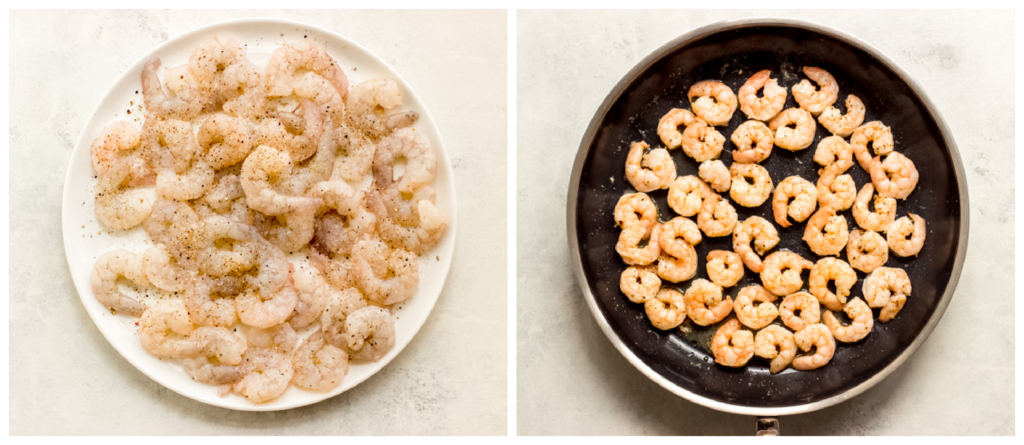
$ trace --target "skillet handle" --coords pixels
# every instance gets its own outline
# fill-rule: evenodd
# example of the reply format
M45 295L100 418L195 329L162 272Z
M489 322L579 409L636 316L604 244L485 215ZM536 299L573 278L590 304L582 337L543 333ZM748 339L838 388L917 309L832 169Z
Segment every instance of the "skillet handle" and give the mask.
M756 423L756 436L777 436L781 435L780 430L780 425L777 417L758 417Z

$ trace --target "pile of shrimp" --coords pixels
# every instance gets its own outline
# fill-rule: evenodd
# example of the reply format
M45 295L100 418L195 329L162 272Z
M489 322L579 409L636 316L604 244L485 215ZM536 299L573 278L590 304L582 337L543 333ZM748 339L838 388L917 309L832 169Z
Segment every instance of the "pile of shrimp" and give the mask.
M419 283L418 256L432 249L444 236L446 217L435 205L436 155L429 139L412 128L419 115L413 111L396 111L403 99L395 81L375 78L352 86L338 63L320 45L307 41L277 47L265 68L248 61L244 44L220 35L202 43L182 66L165 69L161 82L159 57L147 62L141 73L146 118L141 129L124 120L105 127L91 146L91 160L98 178L94 201L97 219L114 234L142 226L153 246L140 253L122 249L104 253L96 261L90 283L97 299L117 316L136 317L141 346L156 356L177 359L194 381L217 386L222 396L233 393L259 404L280 397L292 385L309 391L331 391L342 383L351 361L377 361L395 346L395 306L414 296ZM288 254L304 254L312 267L289 261ZM154 184L157 198L153 201L143 189ZM120 284L131 284L141 295L123 291Z
M660 119L656 132L664 147L651 148L646 141L631 142L624 173L635 192L627 192L614 207L615 224L622 229L615 249L627 266L620 278L620 289L632 303L642 304L650 323L659 330L717 329L708 348L718 364L729 367L744 367L755 355L768 362L771 373L778 373L789 367L806 372L829 364L838 343L857 343L872 333L876 310L882 324L895 318L912 292L908 273L897 267L886 267L890 252L900 257L916 257L923 249L926 233L925 220L912 212L898 218L898 200L906 200L916 187L920 175L911 159L896 151L892 129L879 121L865 123L866 105L853 93L845 97L845 113L835 107L840 87L829 72L809 65L802 70L807 78L790 87L798 107L785 109L788 92L767 69L753 74L735 94L727 84L711 80L700 81L689 88L690 109L673 108ZM819 139L812 160L821 166L816 183L795 175L776 182L761 164L776 147L799 153L813 144L818 123L833 135ZM769 252L780 243L779 230L802 230L794 225L806 222L802 238L817 257L814 262L786 249ZM729 136L734 146L731 166L719 159L727 138L714 128L729 125L738 106L747 119ZM700 255L696 249L704 237L732 237L732 250L714 250ZM740 222L735 205L758 210L770 199L773 221L754 215ZM678 148L694 162L685 168L698 174L681 176L669 151ZM663 221L652 195L667 189L667 203L674 214ZM847 171L858 164L872 179L859 189ZM748 272L759 275L760 284L736 287ZM696 278L701 256L706 258L708 280ZM851 231L843 212L850 209L858 228ZM860 276L865 273L860 295L850 295ZM810 271L805 288L804 271Z

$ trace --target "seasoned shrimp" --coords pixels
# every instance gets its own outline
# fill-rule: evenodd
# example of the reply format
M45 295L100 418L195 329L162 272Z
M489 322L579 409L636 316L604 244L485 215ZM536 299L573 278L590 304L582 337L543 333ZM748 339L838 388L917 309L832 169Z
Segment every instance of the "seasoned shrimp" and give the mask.
M234 174L228 174L219 177L211 189L203 196L202 201L207 204L214 210L218 212L228 212L233 204L240 198L244 198L244 191L241 187L238 175Z
M765 359L770 360L770 372L775 374L785 369L792 361L796 354L797 350L793 334L783 327L776 325L770 325L757 332L755 339L755 354L760 357Z
M374 306L368 306L350 313L345 321L345 331L346 347L352 353L351 358L357 360L377 361L385 355L393 348L395 341L395 329L394 318L387 310Z
M702 240L702 236L697 224L688 218L680 217L676 217L671 220L662 224L658 240L661 250L671 255L679 257L683 255L686 247L698 245Z
M730 172L732 176L732 180L730 192L730 197L738 204L745 207L757 207L764 203L771 194L774 186L768 171L763 167L757 164L739 164L735 163L730 166Z
M738 105L736 96L730 88L722 82L706 80L692 85L688 91L688 95L694 114L712 126L722 126L727 125Z
M315 227L314 236L318 243L327 250L335 254L348 254L357 241L375 232L377 217L364 208L365 195L363 191L356 191L349 189L354 194L349 203L343 203L333 206L322 206L320 211L328 211L317 218ZM327 203L333 191L321 192L327 189L324 185L339 184L348 187L343 181L325 181L312 188L313 196L320 196Z
M796 332L820 322L820 308L818 300L813 296L806 292L797 292L785 297L779 307L779 313L782 320L785 325Z
M736 297L734 306L737 317L742 324L754 330L763 328L767 326L779 316L779 308L773 303L778 297L759 285L750 285L740 290ZM755 307L754 302L760 303Z
M326 341L338 347L344 348L346 344L345 331L345 322L348 316L354 312L368 306L362 294L356 287L351 287L338 292L334 292L331 296L320 317L320 329Z
M100 134L93 142L91 146L91 160L94 171L99 175L107 172L113 166L117 159L134 156L129 168L130 174L128 185L148 185L153 183L155 177L144 156L139 156L143 151L139 150L142 145L141 133L134 125L127 121L118 121L102 129Z
M792 294L800 289L804 284L801 274L804 269L811 269L815 264L795 253L786 251L778 251L769 255L764 259L763 268L760 274L764 287L773 293L780 296Z
M833 134L840 137L848 137L862 124L865 117L865 108L863 103L857 96L850 94L845 101L846 115L842 114L836 107L830 106L818 116L818 122L829 131Z
M821 323L808 326L804 329L796 332L794 338L796 344L802 351L809 351L814 347L816 352L812 355L797 357L793 360L792 365L795 370L807 371L819 368L827 364L832 358L836 348L835 340L829 328Z
M704 233L710 237L721 237L731 235L738 220L738 215L734 207L726 200L722 200L719 194L714 194L704 200L700 212L698 213L697 224Z
M196 138L200 154L209 166L217 170L242 162L254 146L255 138L254 130L248 121L218 113L207 118L199 128Z
M633 142L627 157L625 169L626 178L634 188L640 192L650 192L655 190L668 188L676 175L676 167L667 150L663 149L653 149L645 154L645 150L650 146L644 142Z
M258 328L250 327L246 337L249 344L254 347L269 349L276 349L282 352L289 353L295 350L298 343L298 336L289 323L284 323L268 328Z
M798 222L802 222L813 214L817 203L817 192L814 184L798 176L789 176L779 183L774 192L772 206L776 222L782 227L790 227L789 217Z
M417 255L426 252L436 245L444 235L447 222L445 215L428 199L417 200L416 213L418 217L417 226L406 226L392 219L384 205L380 195L377 191L372 191L366 194L366 206L376 217L376 229L381 238L390 244L400 247Z
M736 147L732 152L733 161L736 163L758 163L768 158L774 145L774 138L772 130L762 122L752 120L743 123L732 133L731 140Z
M295 271L292 275L293 281L297 294L297 301L295 309L288 319L288 323L294 328L302 328L318 320L329 300L332 292L323 276L312 268L303 268Z
M683 136L679 129L680 126L686 127L692 124L696 118L689 110L674 108L660 118L657 130L660 139L665 145L667 149L672 149L680 147Z
M257 215L255 222L256 229L265 239L285 252L296 252L310 242L314 236L316 207L310 206L282 215L272 216Z
M862 188L858 194L852 208L852 213L857 223L862 229L880 232L885 232L895 219L896 213L896 199L885 197L881 195L874 196L874 210L869 210L869 204L874 193L874 188L871 183L867 183Z
M709 197L714 193L710 187L706 183L696 176L689 175L687 176L680 176L676 178L670 183L668 195L668 205L677 213L685 217L690 217L696 215L700 210L703 204L703 200Z
M722 151L725 141L725 137L712 126L703 121L698 119L693 124L686 127L682 134L682 138L681 147L684 153L698 162L703 162L709 160L716 159Z
M360 255L360 245L366 241L360 241L353 250L352 261L352 269L358 285L368 298L383 305L390 305L404 301L414 294L419 283L418 262L415 254L400 248L391 250L386 260L386 273L380 274L375 272L365 255ZM383 269L383 265L379 267Z
M244 375L245 368L239 365L246 349L245 342L225 328L202 327L195 330L193 335L204 331L203 337L215 337L215 343L222 346L217 349L229 350L232 358L237 355L239 361L230 365L218 359L218 354L224 356L224 352L212 353L204 352L198 356L184 359L182 364L185 370L194 381L214 385L230 385L241 379ZM217 359L211 362L211 358Z
M196 339L190 337L195 328L189 318L188 312L182 301L165 299L148 308L141 315L139 335L142 345L147 351L160 356L179 358L195 357L201 354L203 345Z
M241 61L245 58L245 49L238 41L229 37L214 36L199 45L191 54L188 61L188 69L196 81L199 87L205 96L212 96L218 84L220 76L227 67Z
M141 79L145 109L154 116L176 119L189 120L196 116L203 108L208 98L203 93L191 73L186 73L181 76L181 83L174 96L169 97L160 80L157 71L161 65L161 60L157 57L146 62L141 73Z
M657 264L657 275L664 280L677 283L692 279L696 274L698 263L698 259L696 251L693 247L687 245L684 254L678 258L663 252L658 259Z
M212 280L206 276L196 280L186 289L183 301L189 312L190 317L195 324L201 326L212 326L229 327L233 325L237 319L235 302L226 295L216 299L213 298L214 292Z
M198 150L198 145L190 123L186 121L167 119L156 119L152 118L146 120L142 129L142 139L143 149L153 168L158 171L169 170L176 172L183 172L191 165Z
M273 52L267 65L265 79L269 96L290 96L293 92L293 85L299 76L304 72L311 71L327 79L337 90L341 94L343 99L347 98L349 87L349 82L342 69L323 47L308 40L280 47Z
M340 179L348 181L360 181L371 169L377 147L371 140L361 133L346 126L342 126L332 131L326 131L321 140L321 150L323 145L333 143L337 144L337 154L330 179Z
M853 166L853 153L852 146L845 141L842 137L836 136L829 136L821 140L818 144L814 155L813 160L824 168L836 165L832 169L840 174L845 172Z
M909 217L901 217L888 227L886 234L887 241L890 248L895 254L901 257L906 257L918 255L923 246L926 236L926 225L925 220L921 217L909 212ZM910 239L906 238L910 235Z
M770 78L771 70L762 70L751 76L738 90L738 97L741 111L750 119L755 119L759 121L769 121L784 108L787 96L787 90L779 85L776 79ZM763 88L763 97L758 97L757 92ZM752 162L750 161L736 161L740 162Z
M375 180L379 175L379 171L385 171L390 174L395 161L399 159L406 159L405 170L401 178L397 183L397 190L403 193L413 193L416 189L433 182L436 172L436 160L434 151L427 137L411 128L404 128L395 131L378 143L373 163ZM668 161L671 166L672 177L675 177L675 169L669 157ZM647 155L652 156L655 150ZM660 171L655 166L654 171ZM651 166L650 162L644 165ZM667 185L667 180L663 183Z
M698 170L698 176L717 192L727 192L731 187L731 175L729 170L721 160L709 160L701 163Z
M904 270L896 268L880 267L870 273L864 280L862 289L865 300L870 307L877 308L882 308L879 319L884 323L895 317L905 304L907 296L911 296L912 286L908 275Z
M733 367L743 367L755 353L754 335L749 331L743 330L739 321L734 319L727 322L718 329L712 340L711 347L716 363L726 366Z
M727 296L723 297L722 287L703 279L699 279L692 282L685 294L684 299L686 306L686 313L694 322L701 326L707 326L721 321L732 312L734 305L732 298Z
M321 139L319 146L314 156L294 165L290 176L284 182L279 184L282 189L293 195L304 195L309 194L311 188L318 183L329 180L332 174L336 155L337 145L330 141L331 136L326 136Z
M97 259L91 278L91 287L98 301L115 313L120 312L135 317L140 316L146 309L146 305L130 297L119 290L117 282L119 278L123 277L139 286L148 287L150 282L143 267L143 255L122 249L118 249L104 254Z
M818 203L820 208L829 208L839 212L850 208L855 201L857 191L855 182L850 174L838 174L837 168L833 167L826 167L820 172L820 176L816 186L818 198Z
M263 70L246 59L242 59L224 69L220 76L217 88L217 98L222 102L222 108L224 112L236 117L249 120L254 120L266 113L268 109L267 91L264 81Z
M99 180L95 187L94 209L98 220L106 227L112 230L125 230L130 229L142 223L148 218L152 211L153 207L147 195L142 190L126 188L125 184L130 178L130 166L133 162L132 157L119 159L104 173L100 175Z
M913 162L905 156L897 152L892 152L883 162L879 157L875 157L870 164L870 172L872 183L877 190L878 194L886 197L904 200L913 192L919 180L919 174Z
M855 298L846 303L842 309L852 321L847 326L841 323L832 311L826 311L823 316L823 322L829 329L836 340L846 343L851 343L859 341L866 337L871 331L873 327L873 315L871 309L864 301L859 298Z
M686 319L686 308L684 302L684 294L678 291L666 288L658 291L655 298L651 298L645 302L645 311L649 320L654 327L660 330L670 330L679 326Z
M855 131L851 134L850 144L857 159L861 167L866 171L870 173L870 164L873 157L869 148L869 143L876 156L882 156L890 154L894 151L894 141L891 128L878 121L872 121L857 127Z
M819 115L837 101L838 95L838 86L832 75L823 69L815 67L805 66L802 70L806 76L815 82L820 88L816 88L807 78L792 87L793 95L800 107L815 115Z
M247 203L251 208L269 215L280 215L303 209L317 206L315 199L303 196L291 196L276 190L275 185L280 182L286 182L291 173L293 165L291 157L285 152L279 151L269 146L261 145L248 156L243 163L240 180L241 186L245 192Z
M206 229L193 209L187 204L182 202L164 199L157 199L152 206L152 212L143 224L144 230L154 243L163 243L172 254L180 260L192 254L197 250L197 246L202 244Z
M197 274L197 268L194 262L179 261L176 257L171 255L166 245L159 243L144 252L142 262L145 273L150 282L156 287L169 292L177 292L185 290Z
M272 294L268 295L251 288L235 298L235 304L238 317L245 324L259 328L269 328L285 322L292 313L296 306L298 298L295 288L289 283Z
M744 266L739 255L731 251L725 250L714 250L708 253L706 267L710 280L723 288L735 286L744 276Z
M815 254L823 256L839 255L847 244L850 237L845 216L838 214L830 208L822 207L808 221L804 232L803 239Z
M317 331L308 337L296 351L292 358L292 365L294 369L293 380L298 387L320 391L328 391L340 385L348 370L348 353L344 350L327 343L324 339L321 332Z
M261 120L257 129L256 145L265 145L277 148L288 153L294 162L299 162L313 156L317 151L321 138L325 131L325 123L318 107L309 100L299 100L299 106L301 113L286 112L280 111L271 113L270 117Z
M613 214L616 225L624 229L631 227L638 224L645 230L645 236L649 235L651 231L658 221L658 210L652 199L646 193L635 193L623 195L615 206ZM673 184L673 188L677 186L674 184L680 180L678 178ZM672 193L670 187L670 196ZM699 230L696 234L699 236Z
M257 259L252 244L257 235L250 226L236 222L223 216L217 215L203 219L202 249L197 260L200 270L211 277L220 277L233 273L247 270L255 266Z
M169 169L158 171L156 179L156 191L158 195L164 198L179 200L188 200L200 198L212 187L215 177L215 170L203 160L196 160L188 169L182 172L176 172Z
M763 270L763 263L760 256L777 245L781 241L778 232L769 221L757 216L752 216L746 220L737 224L733 232L733 249L741 258L746 267L757 274ZM750 246L753 240L753 248Z
M307 100L316 105L324 119L330 122L325 131L343 125L345 116L346 105L341 93L324 77L314 72L305 72L292 83L294 96L301 100Z
M848 263L838 258L827 257L819 260L811 270L808 283L810 293L816 297L820 303L829 309L835 311L842 310L847 301L851 289L858 279L856 273ZM834 282L836 292L832 294L828 285L829 281Z
M885 239L879 234L873 231L866 232L856 229L849 233L849 241L847 247L847 257L849 262L852 267L865 273L869 273L879 267L883 266L888 260L888 246Z
M813 141L816 129L816 125L813 116L806 110L802 108L791 108L783 111L769 122L769 129L774 132L774 144L781 148L792 151L798 151L809 147Z
M661 281L656 272L656 268L653 266L640 267L632 266L626 269L621 275L620 280L620 289L632 303L643 303L655 297L661 288Z
M276 349L248 348L244 355L242 367L247 371L241 379L232 385L232 391L247 398L250 402L261 403L277 398L287 390L294 373L289 355Z
M616 251L627 265L647 265L652 263L657 259L661 252L659 237L660 233L660 225L656 225L652 231L647 245L643 247L640 246L643 240L645 231L641 227L636 226L626 229L621 232L616 245Z
M389 110L402 104L402 98L397 83L389 79L370 79L354 86L347 101L349 124L370 136L377 139L385 137L394 130L411 126L418 118L418 113L410 111L385 114Z

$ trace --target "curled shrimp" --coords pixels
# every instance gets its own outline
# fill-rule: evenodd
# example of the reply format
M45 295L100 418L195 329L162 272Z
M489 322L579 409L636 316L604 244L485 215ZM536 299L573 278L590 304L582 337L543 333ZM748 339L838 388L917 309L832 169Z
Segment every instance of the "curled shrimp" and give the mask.
M852 208L852 213L857 223L862 229L880 232L885 232L895 219L896 211L896 201L895 199L877 195L874 198L874 210L869 210L869 204L874 193L874 188L871 183L867 183L862 188L858 194Z
M793 95L800 107L815 115L819 115L837 101L838 95L838 86L835 80L831 74L821 68L806 66L802 69L806 76L818 84L819 89L810 83L806 78L792 87Z
M855 298L846 303L842 309L851 320L850 324L845 325L841 323L832 311L826 311L823 316L823 324L828 327L836 340L846 343L851 343L859 341L866 337L871 331L873 327L873 315L871 309L864 301L859 298Z
M682 256L685 252L685 248L699 244L702 240L701 232L697 224L688 218L680 217L676 217L671 220L662 224L658 240L661 250L673 256Z
M213 185L215 174L215 170L203 160L196 160L185 172L175 172L171 170L162 170L158 172L156 180L156 190L158 195L165 198L179 200L189 200L201 198Z
M316 207L310 206L281 215L272 216L256 215L255 226L257 230L265 239L285 252L295 252L300 250L311 241L314 235Z
M289 323L284 323L268 328L263 328L249 327L246 339L250 345L257 348L275 349L285 353L292 353L298 344L298 336Z
M120 312L135 317L140 316L148 308L145 304L134 299L120 291L117 282L119 278L124 277L138 286L147 287L151 284L142 265L143 255L122 249L118 249L104 254L98 258L94 266L90 281L91 287L98 301L115 313Z
M870 164L873 157L869 148L869 143L876 156L883 156L892 153L894 149L894 141L891 128L878 121L872 121L857 127L851 135L850 144L857 159L861 167L866 171L870 172Z
M658 210L652 199L645 193L624 194L619 200L614 209L613 216L617 226L623 229L639 224L645 231L648 236L658 220Z
M345 347L346 341L345 336L345 322L348 316L354 312L368 306L362 294L356 287L351 287L332 294L320 317L320 330L327 342L341 348Z
M353 271L358 285L368 298L383 305L390 305L404 301L411 297L415 292L419 282L418 263L416 255L403 249L392 249L386 257L386 261L377 267L387 273L375 273L373 266L368 262L373 260L361 254L360 247L365 241L356 244L352 257Z
M763 167L757 164L740 164L734 163L729 167L732 178L730 197L738 204L745 207L757 207L764 203L771 194L774 186L768 171Z
M333 143L337 145L337 153L330 179L340 179L348 181L360 181L371 169L377 148L376 144L360 132L346 126L341 126L332 131L326 131L321 141L321 150L325 143Z
M910 212L908 217L901 217L888 227L886 234L886 239L891 250L897 255L901 257L917 256L922 249L926 236L926 225L925 220L921 217ZM910 239L906 238L910 235Z
M836 348L835 340L829 328L821 323L808 326L804 329L796 332L794 338L796 344L802 351L809 351L814 347L816 352L812 355L797 357L794 359L792 365L794 369L805 371L816 369L826 365L832 358Z
M683 137L682 132L678 131L680 126L686 127L692 124L696 118L690 111L683 109L673 108L660 119L657 129L658 136L668 149L672 149L680 147Z
M167 119L152 119L146 119L142 129L142 142L144 151L154 169L158 171L167 170L178 172L184 171L191 165L198 150L198 145L190 123L186 121Z
M886 197L904 200L913 192L919 180L919 174L913 162L905 156L897 152L893 152L887 156L884 161L876 156L870 163L870 172L872 183L877 190L878 194Z
M817 202L817 191L814 184L798 176L789 176L779 183L774 192L772 206L776 222L782 227L790 227L789 217L798 222L803 222L814 212Z
M698 169L698 176L704 181L709 184L711 188L720 193L728 191L731 187L731 175L729 170L721 160L709 160L701 163Z
M849 209L855 201L857 191L855 183L851 175L845 174L839 174L837 169L833 167L828 167L823 169L816 186L819 208L828 208L837 211Z
M257 130L256 145L267 145L287 152L294 163L307 159L315 154L325 130L325 123L318 107L309 100L299 100L300 113L278 111L270 114L270 117L261 120Z
M734 309L740 322L744 325L755 330L763 328L767 326L778 317L779 313L778 307L773 302L779 298L759 285L750 285L740 290L735 299ZM759 304L755 306L753 302L758 302Z
M661 252L659 241L660 229L660 225L656 225L652 231L648 242L646 246L642 247L639 245L643 242L645 232L642 227L636 226L626 229L621 232L616 245L616 251L622 258L625 263L629 265L636 265L640 266L652 264L657 259Z
M780 241L778 232L769 221L757 216L752 216L746 220L737 224L733 232L733 251L739 255L747 268L756 273L763 272L763 263L760 256L775 247ZM750 242L754 243L752 247Z
M738 105L736 96L730 88L722 82L706 80L698 82L690 87L688 95L694 114L711 126L722 126L727 125Z
M171 292L177 292L185 290L197 274L196 264L192 262L180 261L172 255L164 244L159 243L144 252L142 262L146 275L151 283L158 288Z
M203 349L198 356L183 359L183 365L187 373L195 380L202 383L217 385L227 385L236 382L242 378L244 369L240 365L244 354L247 348L246 343L229 329L221 327L201 327L194 330L190 336L203 345Z
M154 173L148 164L140 149L142 145L141 133L134 125L127 121L118 121L102 129L100 135L91 143L90 152L93 169L99 175L106 173L115 163L118 159L132 156L133 160L129 167L130 174L127 183L132 186L151 184L155 179Z
M324 277L313 268L298 269L292 275L293 281L297 294L297 302L293 313L289 316L288 321L292 328L298 329L309 325L319 319L330 298L332 290L328 286Z
M411 126L418 118L418 113L410 111L386 114L389 110L402 104L402 96L397 83L389 79L370 79L356 85L352 88L347 101L349 126L350 125L371 137L379 139L386 136L395 130Z
M343 181L324 181L319 183L310 191L311 195L319 198L324 202L317 214L324 213L316 218L314 237L320 245L330 252L337 254L346 254L350 252L355 243L364 237L372 235L376 228L377 217L363 206L366 201L364 192L354 190Z
M698 263L698 258L695 249L687 244L682 255L678 257L664 253L661 254L657 262L657 275L664 280L677 283L692 279L696 274Z
M236 117L249 120L255 120L266 113L268 109L268 98L262 69L245 58L223 69L217 88L217 97L222 103L222 108L224 112Z
M744 266L739 255L731 251L725 250L712 250L707 256L707 261L706 266L709 277L712 282L724 288L734 286L744 277Z
M421 254L432 248L440 241L444 234L447 221L446 216L428 199L421 199L416 202L417 225L413 226L404 225L394 219L390 216L379 191L372 191L366 194L366 207L376 216L376 229L381 238L391 244L402 248L416 254Z
M655 266L646 266L642 267L632 266L626 269L620 276L620 289L632 303L643 303L655 297L661 288L661 280L657 275Z
M294 374L289 354L274 349L256 348L248 348L244 355L242 367L246 372L243 377L232 385L232 391L245 397L253 403L262 403L277 398L287 390Z
M124 185L130 180L130 166L133 162L132 157L119 159L106 172L100 175L99 180L95 187L94 207L97 218L104 226L112 230L125 230L130 229L142 223L150 216L153 207L147 195L141 190L128 188Z
M815 264L795 253L786 251L778 251L769 255L764 259L763 268L760 274L764 288L777 295L788 295L799 290L803 285L801 274L804 269L811 269Z
M806 292L798 292L785 297L779 307L779 313L782 320L785 325L796 332L820 322L820 308L818 300L813 296Z
M845 141L842 137L836 136L830 136L822 139L818 144L814 155L813 160L824 168L827 168L834 165L833 169L840 174L846 171L853 166L853 153L852 146Z
M188 312L184 304L179 300L162 300L147 309L141 314L139 335L142 346L148 351L156 355L177 358L196 357L202 353L202 344L190 336L196 328L189 319Z
M316 201L312 198L301 196L293 196L276 190L274 186L280 182L285 182L290 175L293 166L291 157L286 153L269 146L261 145L248 156L243 163L240 179L240 183L245 193L247 204L253 209L268 215L279 215L289 213L306 208L316 207Z
M196 139L201 155L208 165L215 169L221 169L242 162L254 146L255 138L254 130L246 120L232 117L224 114L216 113L207 118L199 128Z
M751 76L738 90L738 97L741 111L750 119L755 119L761 121L769 121L784 108L787 96L787 90L779 85L776 79L770 78L771 70L762 70ZM757 92L763 89L763 97L758 97ZM748 161L736 161L740 162L750 162Z
M213 186L202 199L202 202L208 205L217 212L228 212L238 198L244 198L244 191L241 187L238 175L234 174L227 174L219 177Z
M712 126L702 120L697 119L694 123L686 127L682 134L681 148L686 155L699 162L715 159L719 156L724 147L725 137Z
M722 325L716 332L712 340L711 348L714 355L716 363L726 366L733 367L743 367L750 359L754 354L755 348L754 335L749 331L743 330L739 321L733 319Z
M793 333L782 327L777 325L770 325L757 332L755 339L755 354L760 357L765 359L770 360L770 372L775 374L783 370L792 363L797 351Z
M783 111L769 122L769 129L774 132L774 144L781 148L792 151L798 151L807 148L812 144L816 130L816 125L813 116L806 110L802 108L791 108Z
M161 65L161 60L157 57L146 62L141 73L141 80L145 107L148 112L155 116L174 119L189 120L196 116L203 108L208 98L204 96L198 84L189 72L181 75L181 83L174 96L170 96L164 91L164 87L159 78L157 71Z
M819 115L818 122L829 131L833 134L840 137L848 137L862 124L865 117L865 108L863 103L857 96L850 94L845 101L846 114L845 115L833 106L829 106L826 110Z
M671 289L666 288L658 291L655 297L646 301L644 305L646 314L652 325L659 330L670 330L679 326L686 319L686 307L684 301L684 296L681 292Z
M200 44L191 54L188 61L188 69L206 96L212 95L217 86L220 76L227 67L244 59L245 55L245 49L237 40L227 37L215 36Z
M326 342L321 332L317 331L308 337L296 351L292 358L292 365L294 369L293 380L298 387L320 391L328 391L340 385L348 370L348 361L349 357L347 352Z
M865 273L869 273L879 267L883 266L888 260L888 246L886 241L879 233L872 231L865 232L859 229L855 229L849 233L849 241L847 245L847 257L849 262L852 267Z
M294 96L300 100L307 100L316 105L320 114L331 123L325 130L329 130L343 125L345 115L346 105L341 93L324 77L314 72L305 72L292 83Z
M633 142L631 146L627 159L625 170L626 178L634 188L640 192L650 192L655 190L668 188L672 181L676 176L676 167L667 150L663 149L654 149L645 154L645 150L650 146L644 142Z
M834 311L842 310L847 301L851 289L858 279L856 273L850 265L841 259L827 257L819 260L811 270L809 281L809 292L818 299L819 303ZM830 281L834 283L836 292L832 293L827 285Z
M212 326L229 327L237 321L235 302L229 298L213 298L214 292L212 280L206 276L195 281L185 290L184 302L194 323L200 326Z
M820 209L809 219L804 232L803 239L815 254L823 256L839 255L847 244L850 237L847 222L844 216L836 213L833 209L825 207Z
M260 328L269 328L285 322L292 313L296 306L298 298L296 290L291 284L287 284L274 293L269 295L250 289L235 298L236 309L239 320L248 325Z
M882 308L879 318L883 323L889 321L895 317L905 304L907 296L911 295L912 287L909 277L905 271L897 268L879 267L873 271L865 278L862 288L864 299L871 308Z
M743 123L732 133L730 138L736 148L732 153L734 163L758 163L768 158L774 145L774 138L773 131L766 125L763 122L752 120Z
M696 323L701 326L707 326L721 321L732 312L734 305L732 298L727 296L723 297L722 287L703 279L698 279L693 282L684 295L687 315Z
M714 193L710 187L702 180L695 176L690 175L686 176L680 176L676 178L670 183L668 195L668 205L677 213L685 217L690 217L696 215L700 210L703 204L703 200L709 197Z
M718 194L714 194L704 200L700 211L697 218L697 224L704 233L710 237L721 237L731 235L738 220L738 215L735 209L727 200L723 200Z
M375 306L368 306L351 313L345 320L345 331L346 347L351 353L351 359L377 361L385 355L393 348L395 341L395 328L394 319L388 311Z
M308 40L282 46L273 52L267 65L265 79L269 96L281 97L293 94L293 87L297 77L306 72L311 71L328 80L337 90L341 94L343 99L347 98L349 87L349 82L342 69L323 47Z
M395 131L378 143L373 165L376 179L379 175L377 170L386 169L387 174L392 172L392 164L401 157L406 160L405 170L397 185L398 192L407 193L412 193L417 189L434 181L436 169L436 158L428 137L410 128L404 128ZM672 176L675 176L675 168L669 156L668 160ZM645 161L655 158L653 151L645 157ZM654 172L660 172L659 167L654 167ZM651 162L645 162L646 166L651 166Z

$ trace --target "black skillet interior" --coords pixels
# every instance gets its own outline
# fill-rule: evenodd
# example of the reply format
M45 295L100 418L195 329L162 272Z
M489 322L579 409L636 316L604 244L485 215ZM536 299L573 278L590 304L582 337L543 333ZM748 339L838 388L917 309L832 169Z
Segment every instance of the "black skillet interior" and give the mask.
M829 398L852 388L881 371L905 350L923 329L944 292L952 272L960 230L960 198L951 155L936 122L923 102L894 71L862 49L816 31L782 26L760 25L715 33L672 50L638 75L614 102L598 126L582 169L577 205L577 232L583 269L593 295L612 329L637 357L666 379L700 396L731 404L752 407L781 407L806 404ZM805 77L800 70L805 65L822 67L835 77L841 90L836 106L845 112L845 95L853 93L865 102L867 122L879 119L893 129L897 150L912 159L922 176L916 189L906 201L898 201L898 218L911 211L927 219L927 240L918 258L904 259L891 254L886 266L905 268L911 279L914 291L896 320L884 324L876 321L872 333L859 343L839 346L830 364L812 372L785 371L775 376L768 373L767 362L755 356L747 366L738 370L715 364L709 348L710 339L721 323L703 329L687 320L680 329L664 332L652 328L641 305L630 303L619 290L619 276L626 267L614 249L619 232L611 214L620 195L633 191L623 176L629 142L643 139L653 147L663 146L655 131L659 118L672 108L690 108L686 96L689 86L705 78L723 81L735 91L755 72L768 68L787 90ZM796 153L776 148L763 164L775 184L794 174L816 183L818 166L812 161L815 146L828 132L819 125L813 146ZM797 223L780 231L781 241L777 248L796 252L815 262L818 258L801 239L805 224ZM713 249L731 250L731 237L706 238L697 247L700 262L697 278L706 278L706 254ZM679 150L671 150L679 175L696 175L698 164ZM741 221L755 214L774 222L769 201L754 210L735 205ZM651 192L663 221L676 216L666 203L667 190ZM733 297L742 286L761 283L759 277L746 269L745 279L725 292ZM738 108L728 126L717 128L727 138L746 118ZM858 165L849 171L860 188L870 179ZM733 144L727 141L721 159L730 165ZM861 296L862 272L850 298ZM851 229L857 226L849 210L844 212ZM786 108L797 106L790 92ZM685 292L686 281L675 287Z

